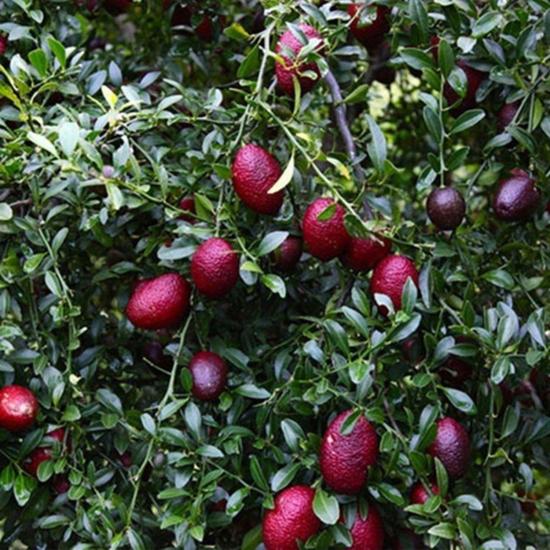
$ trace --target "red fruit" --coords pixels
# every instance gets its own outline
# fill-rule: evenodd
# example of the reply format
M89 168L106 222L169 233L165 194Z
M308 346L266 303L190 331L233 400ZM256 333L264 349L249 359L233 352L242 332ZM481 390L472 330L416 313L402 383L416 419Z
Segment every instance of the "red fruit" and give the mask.
M316 63L312 62L298 61L297 58L299 53L305 45L290 29L280 37L275 50L281 59L276 62L275 67L277 83L280 90L287 95L294 96L294 88L293 77L298 78L302 93L306 93L314 87L320 78L320 72ZM321 41L318 50L323 48L322 38L318 31L314 28L306 24L300 23L298 27L308 40L315 39ZM313 72L317 75L317 79L304 75L306 72Z
M127 451L122 454L117 454L117 459L122 466L127 469L129 469L133 464L133 462L131 454Z
M520 169L515 169L511 171L511 177L500 181L493 200L493 208L497 217L502 220L507 221L525 221L533 215L537 208L540 202L540 193L535 184L535 180L530 177L528 173Z
M214 28L212 20L209 16L205 15L195 29L195 32L198 38L206 42L212 41L214 37Z
M128 11L132 4L132 0L105 0L104 3L105 9L111 13L116 15L117 14L123 13Z
M438 370L439 375L445 385L454 388L461 388L467 380L471 379L473 373L473 369L471 365L463 360L453 356L450 356Z
M293 271L300 259L302 254L303 248L302 240L299 237L289 236L283 242L273 253L274 262L277 270L288 273Z
M65 475L59 474L54 476L52 480L52 486L55 492L59 495L68 492L71 486L69 480Z
M428 198L427 203L427 212L430 219L439 230L455 230L462 222L466 212L466 204L462 195L459 191L452 187L448 186L433 189Z
M27 430L33 425L38 413L39 407L38 402L32 391L25 387L17 385L9 385L0 389L0 427L11 432L17 432Z
M459 422L449 417L445 417L437 422L437 430L435 438L433 442L428 449L429 454L437 458L442 462L451 478L457 478L463 476L467 469L469 464L470 454L470 442L468 434L464 427Z
M350 530L352 537L352 545L349 550L382 550L384 541L384 532L382 520L375 504L369 503L367 518L362 518L358 508L355 520Z
M74 4L78 7L81 8L85 7L88 11L92 12L93 11L97 8L98 4L98 0L74 0Z
M179 204L179 208L184 211L191 213L192 215L184 214L180 215L179 219L183 220L191 224L195 224L197 221L195 217L193 216L196 213L195 206L195 201L194 196L186 196L180 200Z
M189 26L191 22L192 14L192 10L190 6L186 5L182 6L178 1L172 14L171 23L172 26ZM163 0L163 8L165 11L168 10L173 2L173 0Z
M138 328L155 330L174 327L183 319L189 308L189 302L191 289L187 281L180 275L176 273L170 273L141 281L134 288L126 309L126 314L129 320Z
M384 237L377 235L376 238L364 238L352 237L346 250L341 257L342 263L347 267L353 270L361 272L370 270L381 260L390 253L392 245L391 241Z
M402 292L406 282L409 277L413 280L414 284L418 286L419 274L413 262L409 258L398 255L389 255L382 259L375 267L373 273L370 286L370 291L373 296L377 293L387 295L391 300L396 311L401 308L401 300ZM389 313L385 306L380 306L379 309L381 314L385 316Z
M51 449L47 447L38 447L32 451L30 455L26 458L23 465L25 470L31 475L36 477L38 468L41 463L51 459L53 455ZM63 445L65 441L65 428L59 428L48 433L45 437L58 442ZM69 448L69 444L67 441L67 448Z
M359 493L367 481L368 468L376 462L378 455L378 438L374 428L361 414L352 431L347 435L343 435L340 431L342 424L353 411L348 410L341 413L331 422L326 431L321 442L319 463L322 476L327 484L338 493L349 494Z
M268 152L260 146L253 144L248 144L239 149L232 166L232 178L235 191L238 196L250 209L261 214L275 215L281 208L284 195L283 191L270 194L268 192L278 180L281 174L281 169L277 160Z
M352 18L350 29L354 37L370 51L373 50L383 42L386 34L390 28L388 17L390 13L390 9L385 6L376 6L376 14L374 18L364 22L361 18L372 15L371 9L376 5L365 6L367 5L355 3L348 6L348 13Z
M484 79L484 74L468 65L465 61L459 60L457 64L465 73L467 81L466 92L465 96L462 99L451 86L447 82L444 87L444 96L449 106L459 102L457 106L453 108L451 112L455 116L460 114L467 110L475 107L477 103L476 98L476 93L481 83Z
M439 44L441 40L439 36L432 36L430 39L430 50L434 59L435 62L438 63L439 48Z
M319 531L321 525L319 520L314 513L312 505L315 493L313 489L304 485L296 485L285 489L276 496L274 509L267 511L263 520L263 541L266 550L298 550L298 541L304 542Z
M350 237L344 225L345 209L330 198L318 198L308 206L304 216L302 225L304 242L310 253L323 261L327 261L341 255L346 249L350 241ZM326 220L319 220L318 218L329 206L336 204L335 210L330 218Z
M4 55L7 49L8 45L8 40L6 36L4 35L0 35L0 55Z
M169 368L172 363L172 359L168 356L164 354L164 349L161 343L157 341L149 341L144 344L142 352L144 358L145 358L153 364L163 368Z
M50 449L46 448L40 447L33 450L30 455L26 458L23 465L25 470L31 475L36 477L38 468L40 464L52 458L52 453Z
M509 103L505 103L502 107L497 114L497 126L500 132L505 130L513 120L517 113L519 109L521 102L519 101Z
M222 498L222 499L212 504L211 509L211 511L216 512L225 512L227 503L227 500Z
M430 485L431 495L420 481L412 487L410 497L411 504L423 504L433 495L439 495L439 489L436 484L432 482Z
M220 356L212 352L206 351L202 351L195 354L191 360L189 366L193 380L192 392L194 396L203 401L209 401L217 399L224 389L226 384L228 369L226 364Z
M210 298L218 298L226 294L234 287L237 282L239 273L239 261L238 256L229 243L223 239L219 238L210 238L199 246L192 258L191 267L191 275L194 283L199 292Z

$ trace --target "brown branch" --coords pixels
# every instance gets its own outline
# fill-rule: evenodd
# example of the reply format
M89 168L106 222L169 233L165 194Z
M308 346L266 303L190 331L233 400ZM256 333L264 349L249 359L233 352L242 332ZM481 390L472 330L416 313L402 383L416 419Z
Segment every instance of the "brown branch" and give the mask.
M342 137L347 154L352 165L355 178L359 181L363 181L362 173L359 166L356 162L356 146L348 123L346 106L344 103L340 87L332 71L329 69L324 78L326 83L329 88L333 101L333 106L334 114L339 131ZM365 199L363 206L365 218L369 219L373 219L373 212Z

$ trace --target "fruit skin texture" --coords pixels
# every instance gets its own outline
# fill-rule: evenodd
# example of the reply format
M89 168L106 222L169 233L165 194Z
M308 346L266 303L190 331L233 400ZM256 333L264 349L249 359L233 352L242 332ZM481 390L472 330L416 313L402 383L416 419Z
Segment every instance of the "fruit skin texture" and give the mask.
M469 465L470 453L470 440L467 432L461 424L452 418L448 417L444 417L437 422L437 430L435 439L428 449L429 454L437 458L442 462L451 478L458 478L464 475Z
M20 432L28 429L33 425L38 413L39 407L38 402L33 392L27 388L17 385L9 385L0 389L0 427L11 432Z
M285 489L276 496L274 509L267 511L263 520L263 540L266 550L298 550L298 541L304 542L319 531L321 523L314 513L312 507L315 491L310 487L303 485L295 485Z
M195 204L195 200L193 196L186 196L181 199L179 203L179 208L182 210L194 215L196 213ZM183 214L179 216L179 220L180 219L187 222L194 225L197 221L195 217L187 214Z
M390 9L385 6L376 6L376 17L371 24L361 25L361 14L359 12L364 5L356 3L348 6L348 14L352 17L352 21L350 27L351 32L358 41L365 46L368 51L372 51L383 42L386 34L390 29L390 24L388 20ZM374 5L369 6L374 8Z
M497 113L497 126L500 131L504 131L508 125L512 122L518 110L520 105L520 100L512 103L505 103Z
M467 87L465 96L462 99L447 82L444 87L444 96L449 106L453 105L460 100L462 101L457 106L453 108L451 112L455 116L475 107L477 103L476 98L476 93L481 83L484 79L484 74L468 65L465 61L459 60L457 64L464 72L466 74L467 82Z
M212 352L206 351L201 351L194 355L190 362L189 367L193 380L192 392L194 396L203 401L209 401L217 399L224 390L227 378L228 369L224 360L218 355Z
M312 62L301 62L297 63L296 58L304 45L289 29L280 36L275 50L282 58L282 62L276 61L275 66L276 78L278 87L283 93L290 96L294 96L294 89L293 76L297 77L299 81L302 93L307 93L316 85L320 77L320 72L316 63ZM322 39L320 33L314 28L309 25L301 23L298 27L306 37L308 41L312 39ZM302 75L309 71L315 72L318 78L315 79ZM294 53L294 58L289 58L285 53L290 50Z
M288 273L294 270L302 255L303 247L302 239L298 237L288 236L278 248L273 252L273 256L276 269L282 272Z
M235 192L248 208L260 214L276 215L283 203L284 194L282 190L276 193L268 194L268 192L278 180L281 174L281 169L277 160L266 150L255 144L248 144L239 149L232 166L232 178Z
M507 221L522 221L526 220L532 216L539 205L540 199L540 193L535 185L535 181L524 171L520 169L515 169L511 171L512 176L499 182L499 185L493 200L493 208L497 217L502 220Z
M384 541L384 532L382 520L377 508L373 503L369 503L367 518L362 518L358 509L357 511L356 518L350 530L352 537L352 545L349 550L382 550Z
M466 210L466 204L460 192L453 188L448 186L434 189L430 194L427 201L427 212L430 219L436 227L442 230L454 230L462 223Z
M430 485L430 488L432 495L429 493L421 482L418 482L412 487L410 497L411 504L419 504L423 505L430 497L430 496L439 494L439 489L436 484L432 482Z
M195 29L195 33L199 39L203 41L208 42L212 41L214 37L214 28L212 20L209 16L205 15Z
M170 273L141 281L135 287L126 308L126 315L133 325L142 329L156 330L175 327L181 321L189 309L190 287L187 281L180 275L176 273Z
M199 246L192 258L191 267L191 275L194 283L199 292L210 298L219 298L226 294L234 287L237 282L239 273L239 261L238 256L229 243L223 239L219 238L210 238Z
M302 225L304 243L311 254L323 261L328 261L342 254L347 247L350 241L350 236L347 231L344 224L345 209L340 205L336 205L336 209L330 219L324 221L318 220L318 216L325 210L335 202L330 198L318 198L308 206L305 212Z
M321 473L325 481L334 491L344 494L355 494L361 491L365 484L368 472L368 468L376 462L378 455L378 438L374 427L361 415L350 434L346 435L340 434L340 428L348 416L352 413L351 409L339 414L330 424L325 432L321 444L319 462Z
M401 297L404 286L408 277L411 277L415 285L418 285L419 274L413 262L409 258L398 255L389 255L382 259L375 267L373 273L370 286L370 291L373 296L378 293L387 295L391 300L396 311L401 308ZM387 316L389 310L384 306L380 306L379 309L382 315Z
M355 271L361 272L365 272L370 270L380 261L390 253L392 245L391 241L384 237L378 235L377 238L364 238L352 237L346 250L340 259L345 266Z

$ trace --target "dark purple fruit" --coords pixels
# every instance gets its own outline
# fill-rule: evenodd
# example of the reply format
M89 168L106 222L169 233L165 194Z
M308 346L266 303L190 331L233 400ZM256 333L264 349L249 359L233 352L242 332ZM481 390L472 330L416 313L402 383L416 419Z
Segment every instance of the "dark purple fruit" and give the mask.
M227 378L228 370L225 362L220 356L212 352L206 351L201 351L194 355L189 365L193 380L192 394L200 400L207 401L215 400L224 391Z
M465 201L459 191L451 187L441 187L433 190L430 194L427 201L427 212L430 219L436 227L442 230L452 230L457 228L461 223L464 217L466 209Z
M507 221L522 221L526 220L532 216L536 210L540 202L540 193L535 185L535 181L524 171L520 169L515 169L511 171L512 176L500 182L493 201L493 208L497 217L502 220Z

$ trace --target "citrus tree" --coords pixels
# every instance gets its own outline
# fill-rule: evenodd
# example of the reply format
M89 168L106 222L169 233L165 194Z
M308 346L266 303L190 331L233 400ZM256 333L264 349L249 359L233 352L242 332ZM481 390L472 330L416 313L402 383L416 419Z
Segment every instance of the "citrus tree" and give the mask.
M550 4L547 0L274 1L0 0L0 540L3 548L213 548L250 550L422 548L507 549L549 547L550 518L548 507L550 432L548 317L550 118L549 76Z

